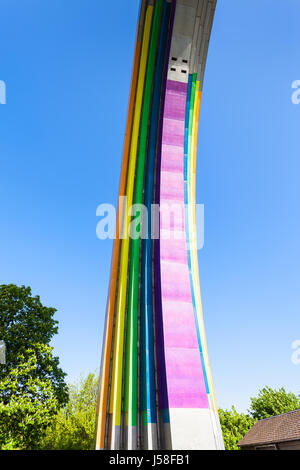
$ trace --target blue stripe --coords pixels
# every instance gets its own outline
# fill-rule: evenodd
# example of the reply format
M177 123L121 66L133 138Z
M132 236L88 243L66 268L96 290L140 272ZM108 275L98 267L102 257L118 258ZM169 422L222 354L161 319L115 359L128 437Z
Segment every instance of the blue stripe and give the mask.
M168 35L172 4L165 0L162 17L162 21L156 67L153 92L148 146L145 183L144 204L147 208L148 212L148 229L147 238L142 240L142 253L141 294L141 321L140 325L141 337L140 341L141 345L141 351L140 374L141 379L140 402L141 411L147 411L147 423L157 423L156 408L156 395L155 372L154 349L153 311L152 278L152 258L153 252L151 216L151 207L154 201L154 180L157 143L163 76L166 50L167 50Z

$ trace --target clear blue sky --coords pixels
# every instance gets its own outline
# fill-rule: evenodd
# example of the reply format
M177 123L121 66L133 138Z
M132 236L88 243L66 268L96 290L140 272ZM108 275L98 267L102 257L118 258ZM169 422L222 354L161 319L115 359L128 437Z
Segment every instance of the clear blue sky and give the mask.
M116 203L139 0L106 2L95 0L0 0L0 78L7 84L7 105L0 105L0 282L30 285L45 305L56 307L60 328L53 344L70 381L99 367L111 252L111 242L96 239L96 207L103 202ZM229 407L234 403L240 411L248 408L249 397L264 385L283 386L295 392L299 391L300 368L291 363L291 342L300 338L300 226L299 207L300 143L299 139L300 107L291 103L291 83L300 78L300 4L299 0L219 0L208 58L199 135L197 202L205 204L205 247L199 254L202 293L210 356L219 406Z

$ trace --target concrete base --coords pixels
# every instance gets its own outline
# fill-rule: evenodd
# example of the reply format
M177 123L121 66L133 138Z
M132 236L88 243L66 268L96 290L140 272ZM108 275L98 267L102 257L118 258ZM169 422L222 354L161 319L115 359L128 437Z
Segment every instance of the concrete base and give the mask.
M207 409L170 409L170 420L172 440L172 450L217 450L219 446L216 441L212 421L211 410Z

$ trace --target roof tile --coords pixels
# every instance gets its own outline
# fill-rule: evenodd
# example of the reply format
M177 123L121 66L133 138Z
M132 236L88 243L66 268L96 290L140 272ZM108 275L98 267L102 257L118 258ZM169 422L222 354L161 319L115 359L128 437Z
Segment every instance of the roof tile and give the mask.
M241 447L253 445L275 443L285 441L297 440L300 439L300 409L293 411L259 421L252 428L238 444Z

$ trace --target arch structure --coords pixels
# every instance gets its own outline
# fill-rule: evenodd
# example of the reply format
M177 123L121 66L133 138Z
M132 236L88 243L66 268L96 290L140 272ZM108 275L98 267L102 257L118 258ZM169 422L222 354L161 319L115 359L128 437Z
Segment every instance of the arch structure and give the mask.
M203 320L199 280L196 236L195 185L198 126L205 66L216 4L216 0L141 0L138 24L120 182L117 231L113 250L111 272L104 332L97 414L96 449L153 449L224 449L209 362ZM133 214L140 217L140 223L136 225L138 237L132 235ZM145 210L135 209L142 203ZM160 208L158 216L153 207ZM178 214L172 212L175 206Z

